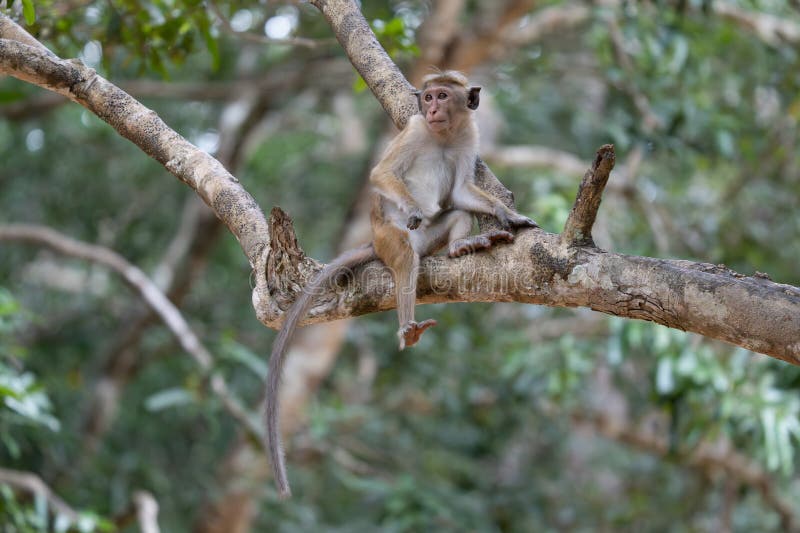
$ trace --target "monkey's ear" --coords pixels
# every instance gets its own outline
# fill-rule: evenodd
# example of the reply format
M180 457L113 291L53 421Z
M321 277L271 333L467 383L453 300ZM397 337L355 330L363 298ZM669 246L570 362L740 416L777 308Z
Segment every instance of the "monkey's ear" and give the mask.
M421 98L422 91L418 90L414 90L413 89L412 94L416 96L418 104L418 107L420 112L422 111Z
M479 94L481 90L481 86L473 86L468 89L468 98L467 107L472 110L476 110L478 108L480 99Z

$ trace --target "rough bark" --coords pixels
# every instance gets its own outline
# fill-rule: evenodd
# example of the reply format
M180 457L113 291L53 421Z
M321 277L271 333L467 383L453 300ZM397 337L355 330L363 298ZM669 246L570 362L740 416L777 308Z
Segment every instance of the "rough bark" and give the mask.
M589 246L575 247L565 246L558 235L535 229L519 233L514 245L500 247L488 253L454 259L437 256L422 260L418 291L418 303L494 301L509 301L563 307L586 307L612 315L647 320L674 328L698 333L800 365L800 289L776 283L762 277L746 277L722 266L689 261L631 256L609 252ZM347 286L321 296L306 322L310 323L390 309L395 304L389 271L378 261L355 271Z

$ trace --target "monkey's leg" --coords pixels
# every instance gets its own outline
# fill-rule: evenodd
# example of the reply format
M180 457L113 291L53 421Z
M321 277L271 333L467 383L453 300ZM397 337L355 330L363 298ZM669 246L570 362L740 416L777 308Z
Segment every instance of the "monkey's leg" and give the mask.
M428 248L419 252L423 257L435 252L448 243L448 257L455 257L487 249L499 242L513 242L513 235L507 231L497 230L475 236L470 236L472 225L472 216L469 212L460 210L452 210L441 216L436 222L426 229L430 239Z
M470 236L452 241L449 245L448 250L448 256L453 258L491 248L495 243L512 243L515 237L509 232L502 230L493 230L480 235Z
M417 280L420 257L412 245L408 231L402 229L390 224L384 224L374 230L374 244L377 255L390 269L394 278L395 286L399 327L398 333L400 349L416 344L424 331L437 324L435 320L428 320L418 323L414 320Z

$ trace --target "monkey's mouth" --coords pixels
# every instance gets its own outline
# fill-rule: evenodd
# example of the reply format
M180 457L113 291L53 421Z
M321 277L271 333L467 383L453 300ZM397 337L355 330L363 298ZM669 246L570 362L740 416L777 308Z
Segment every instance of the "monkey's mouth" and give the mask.
M442 125L447 123L447 120L429 120L428 123L430 125Z

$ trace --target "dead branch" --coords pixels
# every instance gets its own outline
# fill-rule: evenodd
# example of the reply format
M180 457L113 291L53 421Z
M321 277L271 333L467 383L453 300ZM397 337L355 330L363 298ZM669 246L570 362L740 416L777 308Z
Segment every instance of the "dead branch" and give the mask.
M576 199L565 224L561 237L563 243L569 246L594 246L591 233L601 201L603 191L615 162L615 154L613 145L604 145L598 151L591 167L585 174L578 191Z

